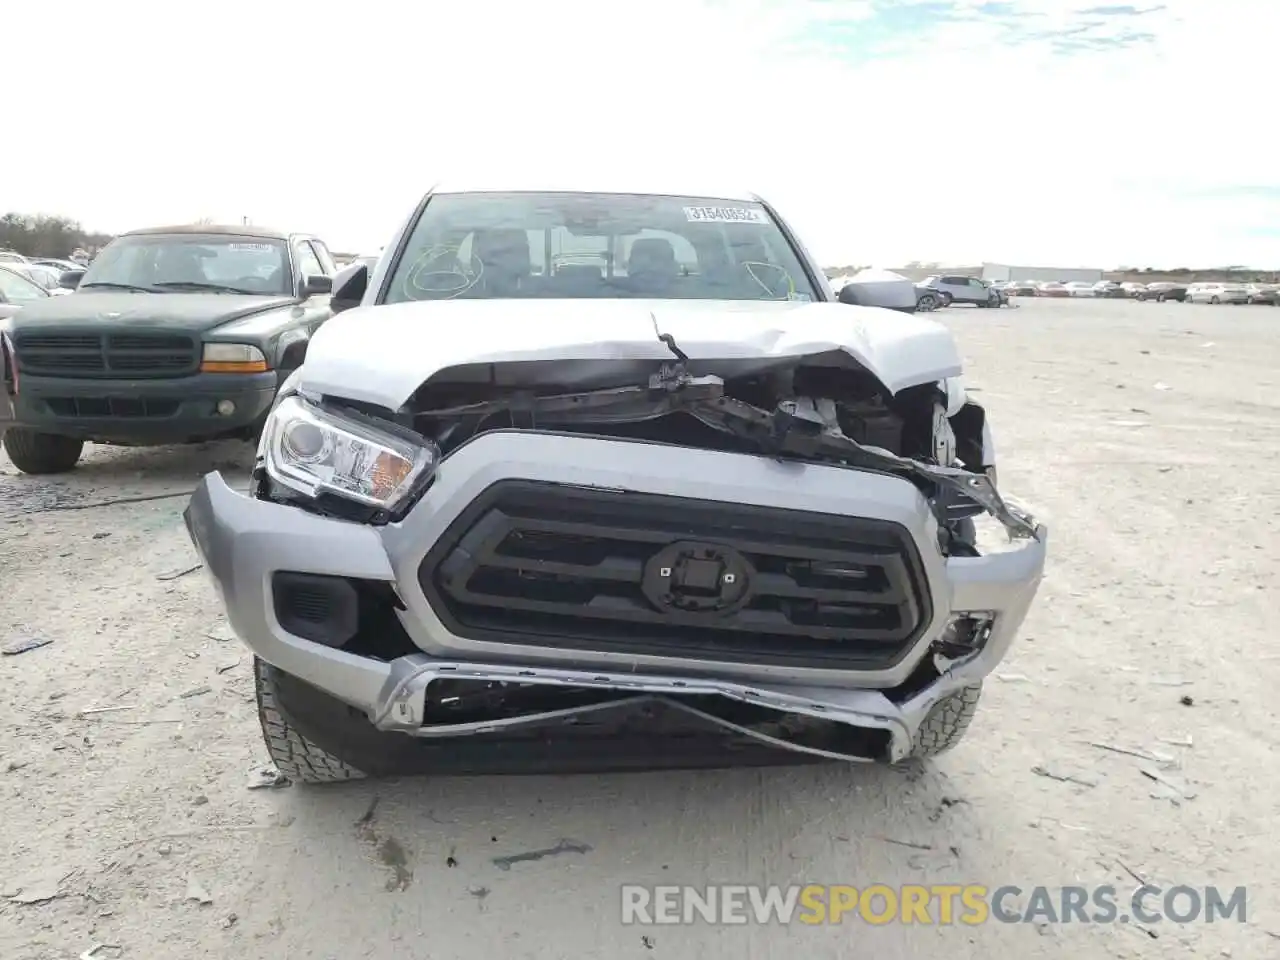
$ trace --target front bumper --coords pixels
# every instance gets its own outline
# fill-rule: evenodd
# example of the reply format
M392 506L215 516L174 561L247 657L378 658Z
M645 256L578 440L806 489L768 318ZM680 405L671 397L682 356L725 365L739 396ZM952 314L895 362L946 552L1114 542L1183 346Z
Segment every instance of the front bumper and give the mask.
M12 426L89 441L158 445L208 439L247 430L268 414L277 390L276 372L251 374L200 374L170 379L140 379L120 380L19 375L16 395L10 393L0 405L0 432ZM217 405L226 399L236 406L230 416L217 413ZM12 391L12 382L4 385L6 391Z
M363 712L377 729L425 737L454 736L481 730L424 725L427 687L438 680L475 679L634 691L636 696L678 699L703 693L889 733L888 760L906 756L920 723L937 700L993 671L1012 642L1038 589L1045 561L1047 531L1007 551L974 558L944 557L937 548L937 522L915 485L896 477L829 466L782 463L760 457L615 440L514 431L488 433L457 450L441 464L433 484L402 521L377 527L330 518L235 493L216 472L202 479L184 514L191 537L223 599L231 626L260 659ZM450 630L420 583L420 567L454 521L495 485L513 481L556 483L597 496L617 493L683 498L693 486L702 501L883 521L900 527L919 555L928 616L902 656L876 669L789 662L752 662L612 648L509 642L463 637ZM281 627L274 596L276 572L315 574L392 585L403 606L396 614L414 650L381 660L302 638ZM924 689L901 690L957 616L976 612L989 616L991 625L980 651L948 664Z

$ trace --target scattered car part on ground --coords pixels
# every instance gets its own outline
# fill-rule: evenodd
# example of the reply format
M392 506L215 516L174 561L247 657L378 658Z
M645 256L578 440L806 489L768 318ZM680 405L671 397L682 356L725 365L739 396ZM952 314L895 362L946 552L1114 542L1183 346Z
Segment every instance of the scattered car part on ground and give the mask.
M0 388L7 401L0 409L0 428L6 450L16 467L28 474L60 473L75 467L85 442L149 446L233 437L255 438L285 377L302 363L311 335L331 314L329 303L334 268L325 245L310 235L280 233L247 226L224 227L199 225L139 230L122 235L108 244L87 271L64 272L60 282L76 295L36 300L7 322L6 363Z
M374 268L348 266L335 286L336 317L321 329L268 419L248 496L232 490L217 471L203 478L184 513L190 536L222 596L232 628L254 652L260 721L271 758L290 779L311 783L414 771L732 765L761 749L804 758L891 761L935 755L961 740L975 712L983 680L1006 654L1037 590L1045 563L1046 528L997 492L991 431L981 406L965 396L958 348L946 327L919 316L837 303L817 264L769 205L750 194L551 193L513 187L438 188L426 196ZM550 250L573 244L610 251L599 268L554 271Z

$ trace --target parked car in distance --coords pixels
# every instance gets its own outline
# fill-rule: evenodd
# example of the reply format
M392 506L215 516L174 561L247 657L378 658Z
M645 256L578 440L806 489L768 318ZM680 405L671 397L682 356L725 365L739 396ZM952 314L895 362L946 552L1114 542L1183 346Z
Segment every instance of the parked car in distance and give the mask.
M21 273L53 295L62 295L71 293L71 291L59 286L60 277L65 271L57 268L34 262L6 264L12 269Z
M30 264L49 267L61 272L73 270L84 269L85 265L68 259L48 258L33 258L29 260Z
M1246 288L1249 293L1249 302L1253 304L1280 305L1280 285L1261 283L1250 283Z
M1128 298L1128 293L1119 282L1104 280L1098 282L1093 285L1094 295L1099 298Z
M21 265L12 262L8 263L0 262L0 321L10 317L25 305L47 299L51 294L17 268Z
M1248 288L1243 284L1237 284L1218 282L1192 283L1187 289L1186 300L1190 302L1216 304L1224 303L1231 304L1249 304L1250 296Z
M966 303L981 307L998 307L1001 302L999 293L990 289L981 279L975 277L961 276L933 275L926 278L921 285L937 291L945 307L955 303Z
M1096 296L1095 284L1087 281L1071 281L1062 285L1070 297L1092 297Z
M1014 297L1033 297L1039 295L1039 284L1033 281L1027 280L1017 280L1008 282L1003 291L1007 296Z
M1168 300L1176 300L1180 302L1185 301L1188 288L1186 284L1166 281L1157 281L1146 284L1144 289L1134 293L1135 299L1142 300L1152 299L1161 302Z
M88 269L62 273L59 283L76 294L31 302L7 321L5 347L13 364L0 378L0 399L10 398L8 411L0 404L0 434L12 464L25 474L56 474L74 468L86 442L146 447L229 438L255 442L280 385L303 362L311 336L329 317L334 265L325 245L312 235L280 233L250 226L185 225L132 231L110 241Z
M1046 297L1055 297L1060 298L1073 296L1072 294L1064 284L1056 281L1047 281L1039 284L1037 296Z
M1127 298L1142 299L1142 295L1146 292L1147 288L1146 284L1138 282L1124 282L1119 285Z

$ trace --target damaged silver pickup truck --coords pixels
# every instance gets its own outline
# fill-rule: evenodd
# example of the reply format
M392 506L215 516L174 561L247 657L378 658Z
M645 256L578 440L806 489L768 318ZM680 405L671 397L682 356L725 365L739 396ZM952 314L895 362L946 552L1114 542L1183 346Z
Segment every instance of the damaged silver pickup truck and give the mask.
M966 733L985 678L1007 652L1036 594L1045 562L1046 528L998 492L991 435L982 407L965 396L957 347L945 327L916 315L838 302L817 264L774 210L752 194L541 191L461 185L429 192L373 267L352 265L335 280L334 318L315 334L304 362L284 385L265 429L247 496L213 472L203 479L184 513L190 534L218 588L234 631L253 650L261 721L271 758L288 779L310 783L416 772L536 772L746 764L835 759L899 762L944 752Z

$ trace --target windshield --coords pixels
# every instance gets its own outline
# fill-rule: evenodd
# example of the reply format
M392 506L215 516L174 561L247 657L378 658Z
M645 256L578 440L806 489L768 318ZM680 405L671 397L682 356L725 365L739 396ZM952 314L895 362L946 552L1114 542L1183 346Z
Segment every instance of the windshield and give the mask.
M437 195L429 201L392 273L383 302L458 299L536 298L668 298L677 299L806 301L819 299L794 249L761 204L654 195L563 193L475 193Z
M80 288L129 288L147 291L218 290L225 292L278 295L292 293L292 275L284 242L250 237L193 234L125 236L110 243L93 262L83 277Z

